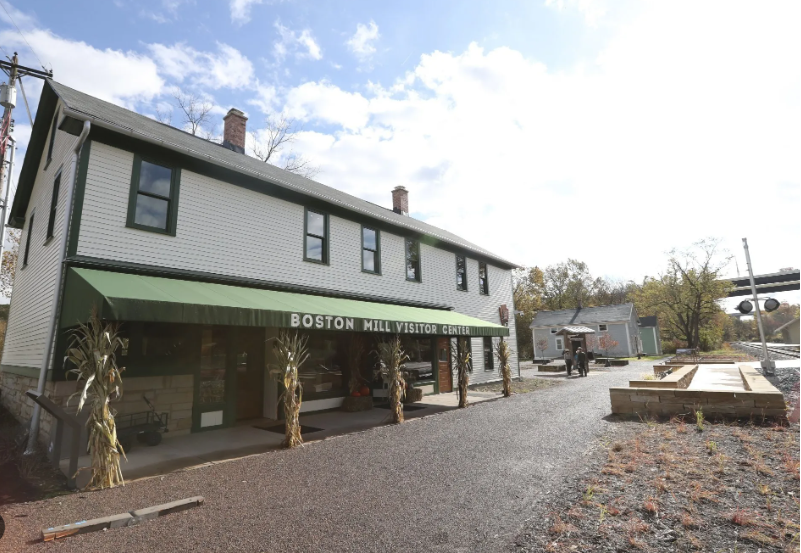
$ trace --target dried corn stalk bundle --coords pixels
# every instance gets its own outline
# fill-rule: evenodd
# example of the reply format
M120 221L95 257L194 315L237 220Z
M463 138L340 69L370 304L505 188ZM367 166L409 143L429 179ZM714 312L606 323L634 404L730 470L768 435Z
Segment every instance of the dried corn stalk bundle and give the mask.
M468 340L467 338L457 338L457 348L452 348L453 365L457 368L457 376L459 400L459 407L463 408L468 406L467 394L469 383L469 375L472 371L471 355Z
M270 372L284 385L284 391L281 397L283 401L285 424L285 437L282 447L292 448L302 444L301 427L299 421L299 416L302 400L302 386L299 380L299 367L308 359L307 336L301 336L296 332L282 331L275 340L274 347L277 363Z
M384 382L389 383L389 399L392 422L397 424L404 422L403 407L403 401L406 384L402 372L403 365L408 358L401 345L400 337L396 335L391 339L377 344L377 355L379 359L379 371Z
M512 382L510 362L511 353L511 349L508 344L501 337L495 353L499 363L499 369L502 377L503 385L503 393L504 397L509 397L512 393L511 388Z
M76 395L80 396L78 412L86 405L89 409L87 424L89 432L87 449L91 459L91 477L86 488L109 488L124 483L120 467L120 455L124 456L124 452L117 438L116 427L114 418L116 411L110 407L110 402L121 397L122 393L121 372L125 369L117 367L115 353L118 347L122 347L122 341L118 334L118 326L110 323L103 324L94 308L87 324L81 324L72 334L66 357L75 367L66 373L76 375L78 382L84 381L83 389L70 396L67 403Z

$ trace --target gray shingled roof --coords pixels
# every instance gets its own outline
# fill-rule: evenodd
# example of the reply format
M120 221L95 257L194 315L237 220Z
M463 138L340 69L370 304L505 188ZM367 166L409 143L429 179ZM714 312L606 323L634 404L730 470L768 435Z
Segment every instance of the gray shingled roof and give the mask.
M252 157L237 153L222 146L156 121L148 117L85 94L54 81L47 81L69 109L122 128L177 147L190 150L212 163L259 178L282 187L384 222L399 228L426 235L498 262L502 265L512 268L516 265L447 231L361 199L315 181L281 169Z
M536 314L530 326L532 328L556 326L569 326L605 323L617 321L626 321L630 318L634 303L625 304L594 307L578 309L569 309L554 311L541 311Z

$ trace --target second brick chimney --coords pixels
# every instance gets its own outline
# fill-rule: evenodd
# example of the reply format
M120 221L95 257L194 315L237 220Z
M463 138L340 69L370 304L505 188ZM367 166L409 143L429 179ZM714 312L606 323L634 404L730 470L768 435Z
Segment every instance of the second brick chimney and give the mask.
M405 215L409 215L408 200L408 192L404 186L397 186L392 190L393 208L393 212Z
M247 118L239 109L231 108L224 118L224 136L223 145L239 153L245 153L246 124Z

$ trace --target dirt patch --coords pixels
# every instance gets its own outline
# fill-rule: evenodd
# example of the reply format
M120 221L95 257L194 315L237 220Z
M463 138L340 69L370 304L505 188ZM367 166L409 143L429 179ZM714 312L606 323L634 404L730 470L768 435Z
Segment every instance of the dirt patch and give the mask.
M592 474L584 474L550 503L547 517L530 521L517 539L518 551L690 551L799 552L799 427L776 423L702 423L703 430L698 430L696 422L675 419L670 422L646 421L630 430L628 438L607 444L606 458L597 463Z
M527 393L557 385L562 383L558 381L535 378L525 378L521 380L513 380L512 385L512 392L518 394ZM480 384L470 388L470 391L483 392L503 392L503 382L492 382L494 383Z
M9 412L0 406L0 476L0 506L43 499L68 492L66 486L66 479L61 472L56 470L49 464L43 451L38 450L29 456L23 454L26 445L27 431Z

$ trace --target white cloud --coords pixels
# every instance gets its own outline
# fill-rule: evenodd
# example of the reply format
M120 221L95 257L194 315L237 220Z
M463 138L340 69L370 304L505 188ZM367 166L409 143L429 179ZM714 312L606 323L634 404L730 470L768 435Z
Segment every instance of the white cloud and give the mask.
M148 47L154 57L159 64L160 70L163 74L179 82L187 80L198 86L212 89L229 88L237 89L250 86L254 79L254 71L253 66L249 59L236 49L226 44L217 42L217 52L201 52L183 43L178 43L171 46L160 44L152 44Z
M274 113L277 100L277 93L275 87L258 83L256 86L256 96L248 101L248 104L256 106L262 113L269 114Z
M159 94L164 84L152 59L137 52L109 49L98 49L82 41L72 41L58 36L47 30L29 29L24 35L45 64L52 67L55 79L60 82L89 94L118 104L129 105L137 101L147 101ZM2 30L0 34L0 42L8 48L18 48L22 51L28 49L16 30ZM25 84L33 82L29 78Z
M233 23L241 25L248 23L251 19L251 10L252 6L258 5L263 3L263 0L230 0L229 4L231 15L231 19Z
M585 60L574 69L555 73L542 63L505 47L487 51L473 44L460 54L436 52L423 56L416 68L386 88L373 83L361 94L324 82L309 82L287 91L284 110L305 122L306 131L299 135L295 148L321 166L323 182L388 207L391 187L401 183L409 187L412 213L520 263L546 265L571 257L587 261L595 273L636 279L663 269L666 251L706 236L721 236L730 250L741 255L740 237L747 234L754 250L764 252L760 263L763 273L797 263L780 243L797 243L801 237L794 217L772 218L770 225L756 225L753 217L736 215L774 201L787 215L799 212L797 153L801 148L800 76L795 57L801 46L792 22L798 19L776 7L755 12L722 4L652 3L637 19L622 26L594 60ZM575 230L584 238L566 243L555 238L561 230ZM754 194L761 194L758 206L750 204Z
M357 29L353 36L350 37L346 43L350 51L361 61L369 60L376 53L376 48L374 44L380 37L379 30L375 22L371 20L368 25L361 24L357 24Z
M306 59L318 60L322 59L322 50L309 29L305 29L299 32L290 29L280 24L277 20L275 26L280 38L274 42L273 49L273 53L277 63L281 63L290 54L294 53L295 57L299 59Z
M558 11L575 10L579 12L589 26L594 27L608 14L609 10L606 0L545 0L545 6L549 7Z

